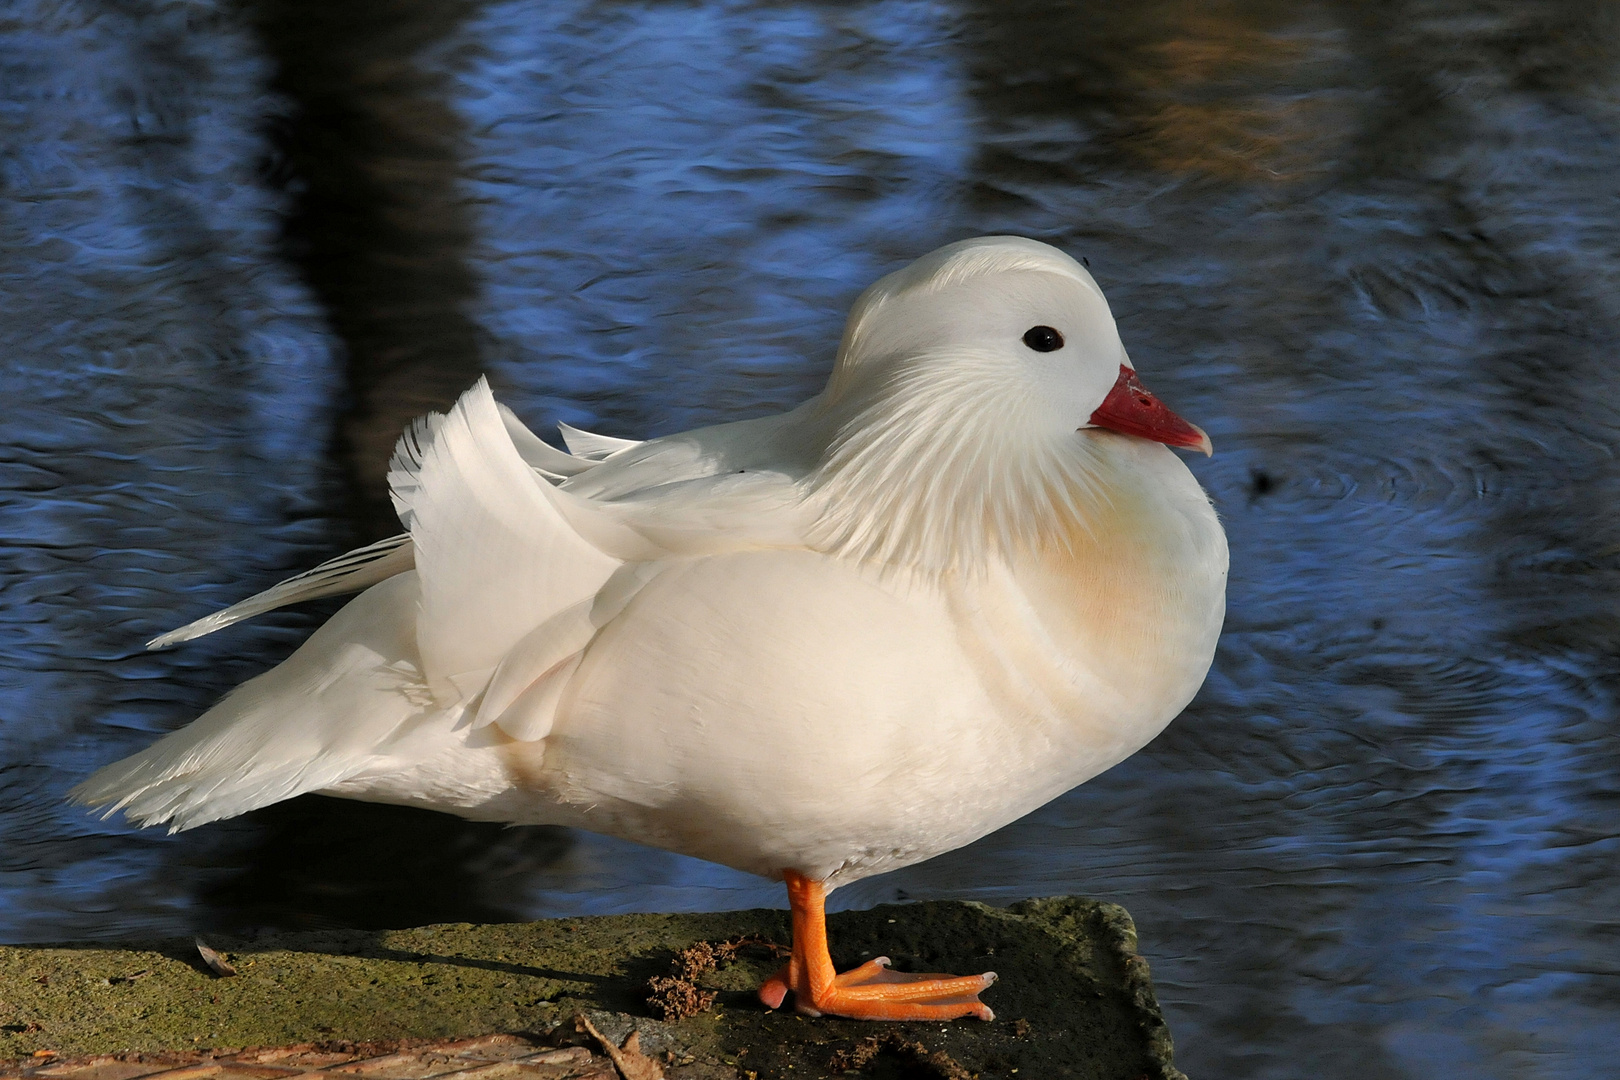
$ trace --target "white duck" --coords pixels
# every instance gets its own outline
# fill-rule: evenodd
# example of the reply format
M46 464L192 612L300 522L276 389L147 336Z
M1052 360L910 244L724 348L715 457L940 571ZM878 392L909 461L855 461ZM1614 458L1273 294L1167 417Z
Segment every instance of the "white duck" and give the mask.
M356 551L152 642L154 647L190 639L286 603L366 588L281 665L239 687L190 726L88 778L73 797L179 831L308 792L440 809L478 820L562 824L612 834L787 881L793 913L793 960L759 990L772 1008L791 990L801 1011L863 1018L933 1019L992 1014L976 997L996 976L897 975L882 958L840 976L828 958L822 901L835 886L926 859L982 837L1118 762L1151 740L1191 699L1209 667L1223 615L1227 544L1207 497L1167 445L1211 450L1206 435L1159 404L1138 382L1101 291L1084 268L1056 249L1024 238L986 237L951 244L876 282L854 305L828 387L792 412L637 443L563 429L571 454L544 444L478 384L447 414L421 419L402 438L388 479L407 534Z

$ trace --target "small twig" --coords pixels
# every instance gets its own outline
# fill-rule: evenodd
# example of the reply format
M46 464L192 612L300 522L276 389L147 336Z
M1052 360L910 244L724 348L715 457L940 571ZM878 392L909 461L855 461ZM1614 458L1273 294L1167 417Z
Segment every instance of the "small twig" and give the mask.
M575 1022L597 1041L612 1061L624 1080L665 1080L665 1074L658 1062L642 1053L639 1046L639 1033L632 1028L621 1046L617 1047L597 1030L585 1015L576 1013Z

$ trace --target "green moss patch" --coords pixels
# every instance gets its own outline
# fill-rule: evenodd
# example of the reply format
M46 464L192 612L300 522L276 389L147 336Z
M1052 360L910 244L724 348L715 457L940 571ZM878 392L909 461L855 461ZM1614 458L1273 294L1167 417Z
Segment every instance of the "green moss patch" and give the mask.
M710 1010L672 1025L655 1021L646 1001L649 978L669 975L675 954L697 942L751 936L786 943L786 912L761 910L716 914L620 916L492 925L452 924L397 931L282 934L249 940L209 938L239 974L222 979L207 968L191 941L0 948L0 1059L27 1059L44 1050L62 1057L134 1051L269 1046L326 1040L377 1041L519 1032L545 1035L585 1011L615 1039L635 1026L649 1052L720 1063L763 1078L814 1078L859 1059L861 1077L928 1075L920 1057L887 1050L903 1042L949 1058L970 1076L1121 1079L1175 1078L1169 1039L1128 914L1116 905L1056 897L997 909L973 903L935 902L835 914L829 921L834 958L841 970L883 953L901 970L1000 974L1001 980L982 997L997 1013L996 1021L881 1025L766 1011L752 990L779 962L764 949L744 950L737 959L699 979L717 998ZM900 1036L876 1050L862 1040L891 1032Z

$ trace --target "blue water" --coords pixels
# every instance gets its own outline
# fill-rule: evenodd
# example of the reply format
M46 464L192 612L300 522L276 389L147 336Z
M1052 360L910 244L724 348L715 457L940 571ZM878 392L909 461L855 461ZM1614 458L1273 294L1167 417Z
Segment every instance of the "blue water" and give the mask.
M1215 668L1197 701L1156 743L1113 771L967 850L838 892L839 903L1082 893L1123 902L1135 913L1185 1069L1197 1077L1592 1078L1620 1054L1620 744L1615 727L1620 675L1620 15L1600 2L1039 3L389 0L370 4L17 1L0 22L0 941L35 941L257 927L362 926L782 903L776 886L707 865L563 830L478 827L443 816L309 798L173 838L87 818L61 799L87 773L187 721L227 688L285 655L332 607L286 612L161 655L141 652L145 639L391 528L381 478L389 445L410 416L447 403L480 373L537 429L561 420L632 437L767 413L803 400L825 378L846 306L869 280L948 240L995 231L1037 236L1087 258L1151 387L1214 437L1217 456L1190 464L1216 500L1233 544L1230 614Z

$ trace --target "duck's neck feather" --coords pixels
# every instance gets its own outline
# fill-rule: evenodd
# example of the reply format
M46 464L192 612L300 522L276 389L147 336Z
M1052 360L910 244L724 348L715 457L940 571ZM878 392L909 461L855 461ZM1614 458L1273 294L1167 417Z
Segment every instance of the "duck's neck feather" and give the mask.
M1111 527L1122 502L1135 502L1131 480L1110 434L1080 431L1049 435L1042 403L1014 385L986 395L984 381L957 359L946 372L911 366L859 402L830 405L823 415L830 432L825 453L809 484L816 514L811 540L818 549L841 556L929 573L976 573L994 559L1009 560L1026 554L1073 554L1090 545L1097 529Z

